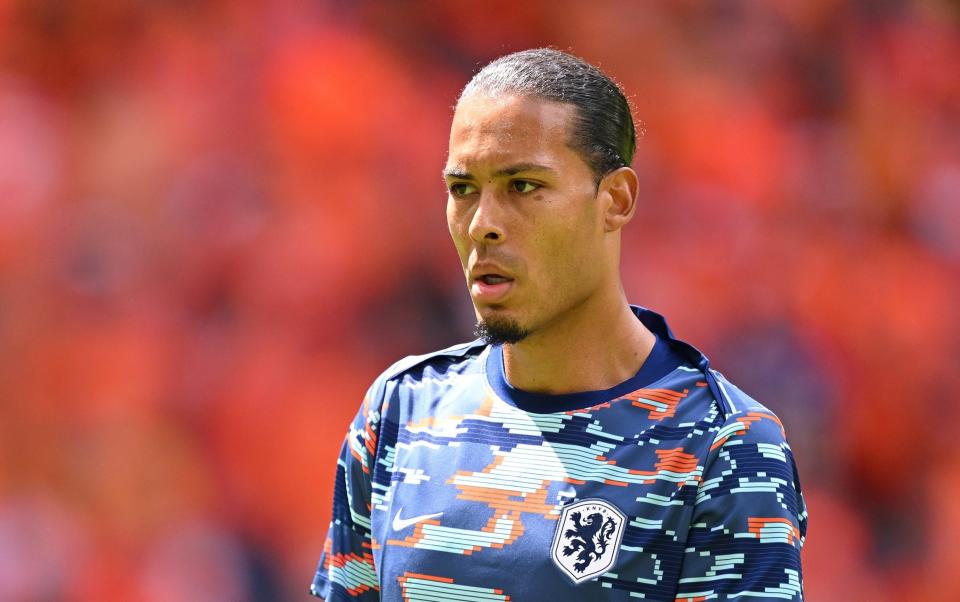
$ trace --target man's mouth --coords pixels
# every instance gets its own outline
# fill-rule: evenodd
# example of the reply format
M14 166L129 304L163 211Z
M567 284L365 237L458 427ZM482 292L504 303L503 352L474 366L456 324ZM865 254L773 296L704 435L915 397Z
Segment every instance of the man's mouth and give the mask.
M481 276L477 279L485 284L490 285L500 284L506 282L512 281L512 279L496 274L489 274Z
M486 303L497 303L502 302L514 286L514 279L495 273L481 275L474 279L470 290L471 294L475 301Z

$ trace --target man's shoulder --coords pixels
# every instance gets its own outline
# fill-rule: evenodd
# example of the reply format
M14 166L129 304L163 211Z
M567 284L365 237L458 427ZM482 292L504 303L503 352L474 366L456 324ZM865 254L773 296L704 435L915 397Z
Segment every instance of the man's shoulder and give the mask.
M786 432L782 422L775 412L749 395L716 370L711 370L717 382L726 405L729 407L722 426L717 434L717 440L725 441L732 435L738 435L737 439L759 443L786 444Z
M375 378L364 397L363 409L364 413L375 412L377 416L393 400L408 399L412 400L421 399L424 394L435 394L444 387L424 387L423 384L440 385L446 382L453 382L459 376L473 372L481 372L478 360L486 346L481 340L455 345L429 353L407 356L395 362Z
M423 354L407 356L395 362L382 373L379 378L385 380L392 380L416 373L418 377L427 367L447 366L473 359L479 355L487 345L478 339L473 341L458 344L435 351Z

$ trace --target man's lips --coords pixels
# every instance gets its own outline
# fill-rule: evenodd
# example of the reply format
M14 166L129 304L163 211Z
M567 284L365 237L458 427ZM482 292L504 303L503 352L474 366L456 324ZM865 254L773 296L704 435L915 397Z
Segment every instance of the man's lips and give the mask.
M511 281L513 279L499 274L485 274L485 275L475 278L475 280L481 281L485 284L489 285L493 285Z
M495 303L503 300L513 287L515 281L502 278L480 278L473 281L471 287L471 295L476 301L488 303Z
M489 303L494 303L502 300L514 286L514 278L491 267L487 268L482 267L473 269L471 276L471 296L477 301Z

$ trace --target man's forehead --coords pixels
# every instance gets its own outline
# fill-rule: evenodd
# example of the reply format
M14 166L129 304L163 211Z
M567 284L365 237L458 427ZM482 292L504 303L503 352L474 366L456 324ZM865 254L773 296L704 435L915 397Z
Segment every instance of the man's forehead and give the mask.
M444 177L472 177L481 172L491 176L512 176L520 173L541 172L556 172L561 168L555 153L548 148L525 144L520 146L507 146L457 147L451 146L444 169Z
M506 164L528 164L545 163L539 156L567 146L569 139L569 130L573 109L572 105L562 104L533 97L503 96L472 96L461 100L457 107L451 128L447 170L451 172L455 168L468 169L470 163L481 161L491 161Z
M490 96L476 94L462 99L457 105L451 127L451 140L478 135L498 135L507 138L534 133L566 134L574 113L574 106L529 96L505 95Z

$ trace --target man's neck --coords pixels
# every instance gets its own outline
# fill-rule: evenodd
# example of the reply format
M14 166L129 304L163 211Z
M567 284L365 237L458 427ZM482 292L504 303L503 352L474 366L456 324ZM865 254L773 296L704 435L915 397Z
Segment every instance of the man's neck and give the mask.
M533 333L519 343L504 346L504 366L507 378L512 386L529 392L555 394L607 389L615 386L635 375L652 350L656 337L633 314L622 291L618 290L604 298L590 299L548 327Z

